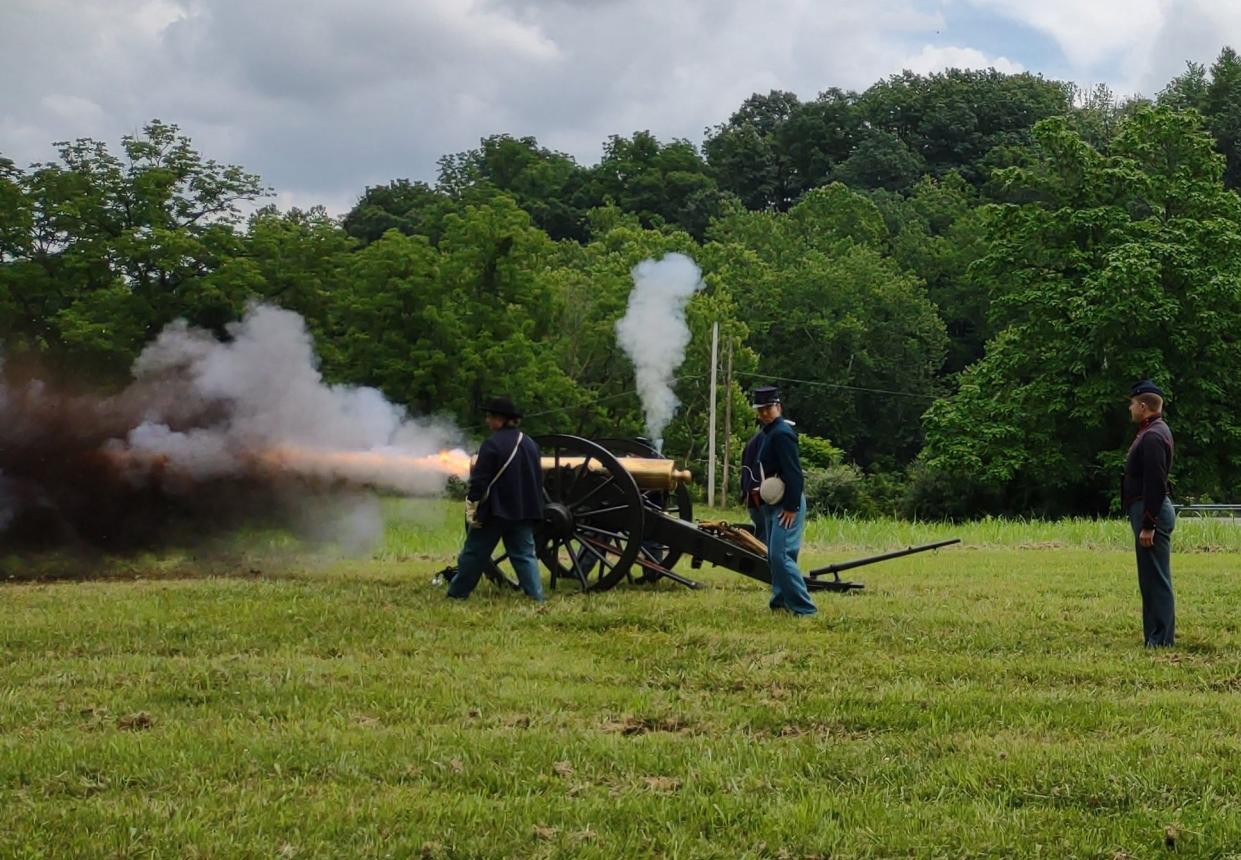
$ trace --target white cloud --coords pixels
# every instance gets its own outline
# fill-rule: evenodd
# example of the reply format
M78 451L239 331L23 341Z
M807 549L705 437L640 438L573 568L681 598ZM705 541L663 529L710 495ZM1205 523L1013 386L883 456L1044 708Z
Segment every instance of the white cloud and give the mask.
M858 89L907 67L923 73L953 66L1013 71L1033 65L1011 42L1002 51L955 36L946 45L936 32L970 32L958 26L983 9L1048 35L1064 52L1069 68L1033 70L1128 88L1157 89L1190 58L1210 60L1228 37L1241 45L1241 5L1221 0L1039 0L872 0L867 4L779 0L365 0L347 4L335 0L0 0L0 77L7 85L0 107L0 152L22 163L51 156L50 141L91 135L114 144L155 116L179 124L207 156L257 172L288 201L346 206L367 186L400 177L433 180L438 157L472 147L489 134L531 135L588 163L598 160L605 137L647 128L661 138L684 137L699 142L705 128L722 122L752 93L785 88L807 99L830 86Z
M1054 39L1074 67L1085 68L1098 64L1118 54L1131 50L1161 27L1170 4L1167 0L1037 0L968 0L975 6L1000 13L1048 35Z
M480 137L503 132L534 137L592 164L607 136L648 129L661 138L686 137L699 142L705 128L723 121L752 93L787 88L808 99L829 86L860 88L901 68L911 51L943 23L936 0L874 0L869 4L821 4L805 0L685 0L364 0L350 5L328 0L7 0L0 8L0 77L9 82L0 112L0 151L22 163L51 156L50 141L90 135L114 144L154 117L179 124L207 156L255 170L281 193L280 202L325 202L335 211L369 185L400 177L433 179L439 156L477 146Z
M1021 64L1003 56L989 57L977 49L953 46L936 46L927 44L915 55L908 58L903 64L904 68L919 74L928 74L953 68L962 69L994 69L1002 73L1013 74L1026 71Z
M1225 45L1241 46L1241 4L1233 0L1040 0L965 0L970 6L991 11L1049 36L1061 50L1068 65L1055 71L1085 84L1104 82L1120 93L1155 94L1175 75L1184 70L1186 61L1210 63Z

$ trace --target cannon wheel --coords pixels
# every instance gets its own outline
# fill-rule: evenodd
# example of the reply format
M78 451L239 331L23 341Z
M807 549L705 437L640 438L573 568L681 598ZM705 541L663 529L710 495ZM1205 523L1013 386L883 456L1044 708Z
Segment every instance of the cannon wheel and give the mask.
M679 483L674 491L638 489L647 508L669 516L689 522L693 522L693 504L688 488ZM662 454L645 440L634 438L599 439L600 444L617 456L635 456L649 458L662 458ZM682 550L670 548L664 545L643 541L639 552L646 559L668 570L673 569L682 557ZM639 580L646 583L658 581L662 574L644 567Z
M501 542L497 547L498 554L489 561L483 570L484 576L496 586L502 589L506 588L516 591L521 591L521 586L514 573L507 568L503 568L499 565L509 557Z
M536 548L539 558L551 573L553 586L560 577L576 581L584 591L609 590L626 578L641 549L644 511L643 499L632 477L606 448L586 439L565 435L549 435L536 438L544 460L553 460L551 468L544 471L545 516L536 538ZM581 460L580 465L559 465L571 459ZM600 471L589 468L596 463ZM588 558L594 563L582 564Z

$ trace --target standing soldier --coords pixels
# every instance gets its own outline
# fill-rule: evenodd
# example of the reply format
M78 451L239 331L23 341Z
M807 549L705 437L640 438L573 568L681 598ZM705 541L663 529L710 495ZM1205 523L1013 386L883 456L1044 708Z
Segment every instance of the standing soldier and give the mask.
M759 449L765 437L760 422L756 431L744 447L741 460L740 484L741 496L754 527L757 539L765 544L767 542L765 518L762 511L762 504L759 494L760 481L758 459ZM754 393L756 409L758 392L767 389L756 389Z
M542 602L543 594L534 541L534 526L543 516L543 488L540 451L536 442L519 430L521 413L508 396L490 398L484 405L485 421L493 433L482 445L470 472L466 505L467 535L447 594L449 598L466 599L474 589L498 542L502 540L523 591L532 599Z
M806 504L797 435L790 423L784 419L778 389L770 386L755 389L753 402L759 421L763 424L757 457L760 478L759 491L765 525L772 595L769 605L772 610L786 610L800 616L811 615L817 612L797 563L806 515Z
M1138 432L1128 451L1122 489L1122 501L1134 533L1139 585L1142 599L1144 640L1147 647L1173 646L1175 635L1175 604L1172 586L1170 557L1172 532L1175 526L1175 513L1170 500L1168 478L1173 459L1174 442L1171 431L1163 418L1163 393L1153 381L1146 379L1135 384L1130 391L1129 411L1132 421L1138 425Z

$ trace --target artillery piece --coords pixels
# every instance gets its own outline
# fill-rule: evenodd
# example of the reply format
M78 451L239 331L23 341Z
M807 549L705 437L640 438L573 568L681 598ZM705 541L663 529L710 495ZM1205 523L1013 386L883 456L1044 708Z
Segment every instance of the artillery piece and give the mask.
M549 435L536 438L541 448L545 498L544 520L536 530L536 553L550 573L552 588L561 578L576 582L583 591L604 591L630 579L652 582L665 578L694 589L701 584L672 570L687 555L695 569L708 562L765 583L771 583L765 547L746 527L720 523L696 523L693 519L692 501L686 485L692 477L643 441L624 439L594 441L569 435ZM958 538L830 565L809 572L806 582L811 591L848 591L865 587L861 583L840 580L840 571L957 543ZM485 573L495 583L519 587L515 579L499 566L508 555L500 545Z

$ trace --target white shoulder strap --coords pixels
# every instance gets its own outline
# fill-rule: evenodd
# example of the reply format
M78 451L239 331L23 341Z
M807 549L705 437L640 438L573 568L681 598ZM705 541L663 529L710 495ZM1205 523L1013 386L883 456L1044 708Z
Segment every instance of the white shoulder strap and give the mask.
M524 439L524 433L520 432L514 449L488 485L480 501L480 504L488 498L491 490L494 485L503 474L514 459L521 446Z

